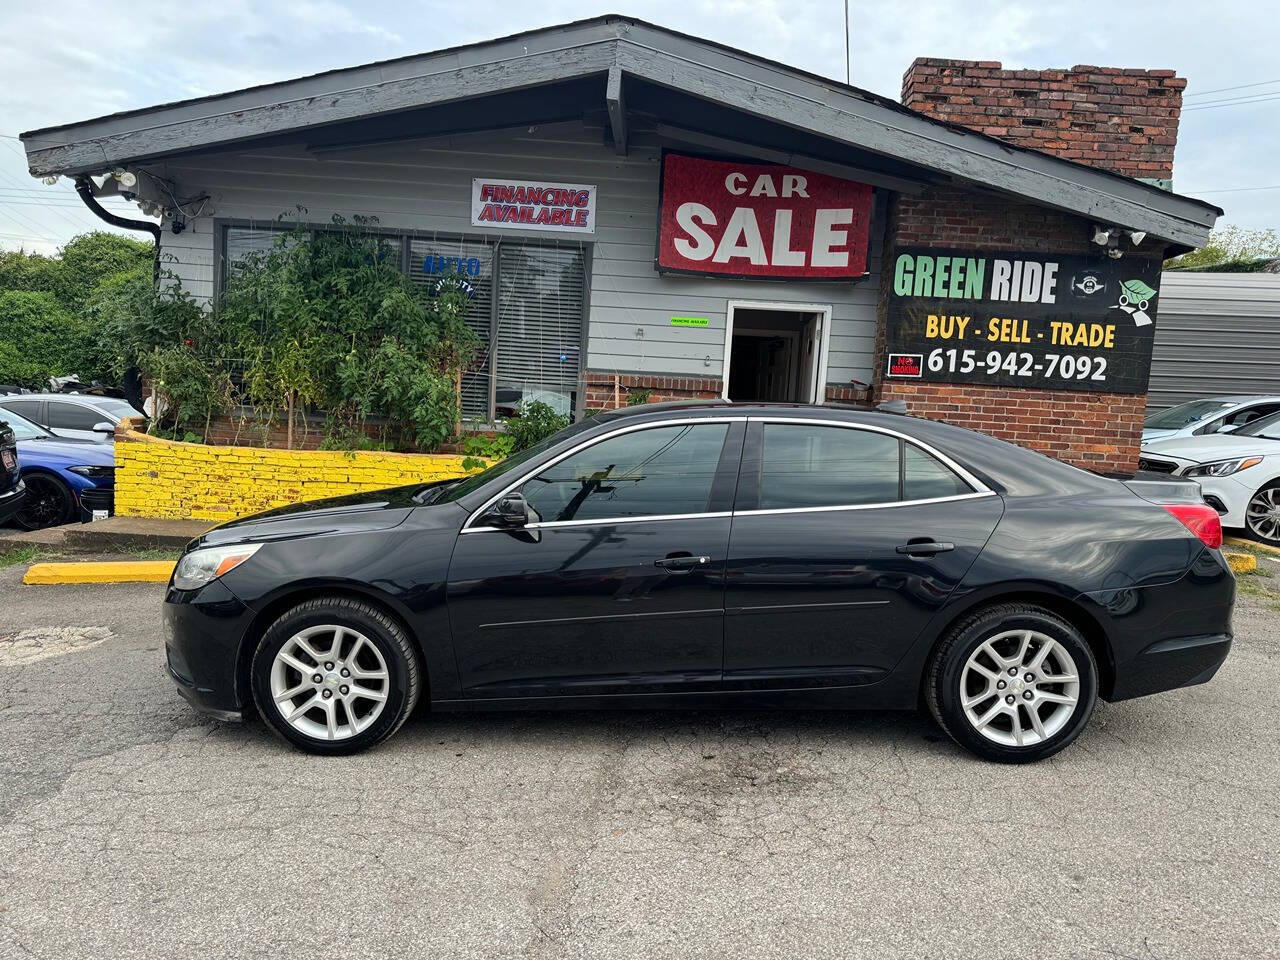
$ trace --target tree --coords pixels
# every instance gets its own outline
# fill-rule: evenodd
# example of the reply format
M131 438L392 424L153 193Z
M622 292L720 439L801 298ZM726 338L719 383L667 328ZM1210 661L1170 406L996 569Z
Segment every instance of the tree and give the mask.
M1240 265L1280 258L1280 237L1275 229L1251 230L1229 225L1221 229L1213 231L1205 247L1166 261L1165 268L1175 270L1202 269L1230 265Z
M92 333L89 326L68 312L51 292L9 291L0 294L0 383L12 384L38 390L47 388L47 379L52 376L64 376L74 373L86 356Z

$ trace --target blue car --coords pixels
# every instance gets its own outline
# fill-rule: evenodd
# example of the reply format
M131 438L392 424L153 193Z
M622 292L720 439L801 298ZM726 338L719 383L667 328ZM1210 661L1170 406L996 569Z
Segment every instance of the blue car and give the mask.
M10 522L23 529L33 530L91 518L95 511L112 512L114 504L114 451L112 443L63 438L9 411L3 411L0 421L8 424L16 437L18 466L26 488L25 500Z

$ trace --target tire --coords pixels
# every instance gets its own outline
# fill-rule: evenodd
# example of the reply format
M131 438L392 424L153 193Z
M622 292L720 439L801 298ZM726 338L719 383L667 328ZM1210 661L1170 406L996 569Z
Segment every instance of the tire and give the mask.
M308 600L286 612L263 634L251 661L251 686L258 713L277 735L306 752L329 755L350 754L372 747L394 734L413 712L422 691L422 672L414 645L401 626L375 606L355 599L337 597Z
M1280 480L1275 480L1263 485L1252 495L1246 508L1245 523L1245 533L1248 538L1257 542L1280 548L1280 520L1272 521L1270 514L1276 509L1280 508Z
M1030 763L1057 754L1077 737L1090 719L1097 700L1098 668L1088 643L1076 628L1054 613L1028 603L1005 603L984 608L963 619L942 640L929 663L924 697L936 721L956 742L983 759L1006 763ZM1076 677L1072 683L1053 677ZM1034 727L1033 712L1041 727ZM1016 664L1015 675L1007 673Z
M26 496L20 509L13 517L14 524L24 530L31 531L65 524L71 520L76 506L76 500L70 488L61 480L50 474L39 472L26 474L23 478L27 487Z

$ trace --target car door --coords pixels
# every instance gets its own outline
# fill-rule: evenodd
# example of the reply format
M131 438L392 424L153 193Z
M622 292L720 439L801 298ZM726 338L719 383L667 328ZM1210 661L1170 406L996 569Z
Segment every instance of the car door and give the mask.
M723 653L723 578L730 531L732 498L746 422L700 419L628 427L591 440L509 488L523 495L529 509L527 525L513 530L493 527L483 508L459 534L450 566L447 596L460 680L467 697L514 697L702 690L719 688Z
M90 406L66 401L48 400L46 406L47 428L59 436L82 439L101 440L103 436L94 432L93 428L100 423L109 422L110 418Z
M746 438L726 574L725 689L855 685L875 681L891 670L964 575L991 534L1003 510L1003 501L956 465L894 432L834 422L752 419Z

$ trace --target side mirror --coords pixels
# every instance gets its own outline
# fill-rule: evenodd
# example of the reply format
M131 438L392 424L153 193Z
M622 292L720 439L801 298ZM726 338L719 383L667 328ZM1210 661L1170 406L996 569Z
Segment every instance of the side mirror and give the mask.
M1215 433L1223 434L1235 432L1239 425L1235 424L1225 423L1216 430Z
M504 528L520 528L526 526L529 520L529 508L523 495L519 492L506 494L495 506L489 516L489 522L494 526Z
M114 434L115 426L108 422L103 421L96 424L91 428L93 432L97 433Z

